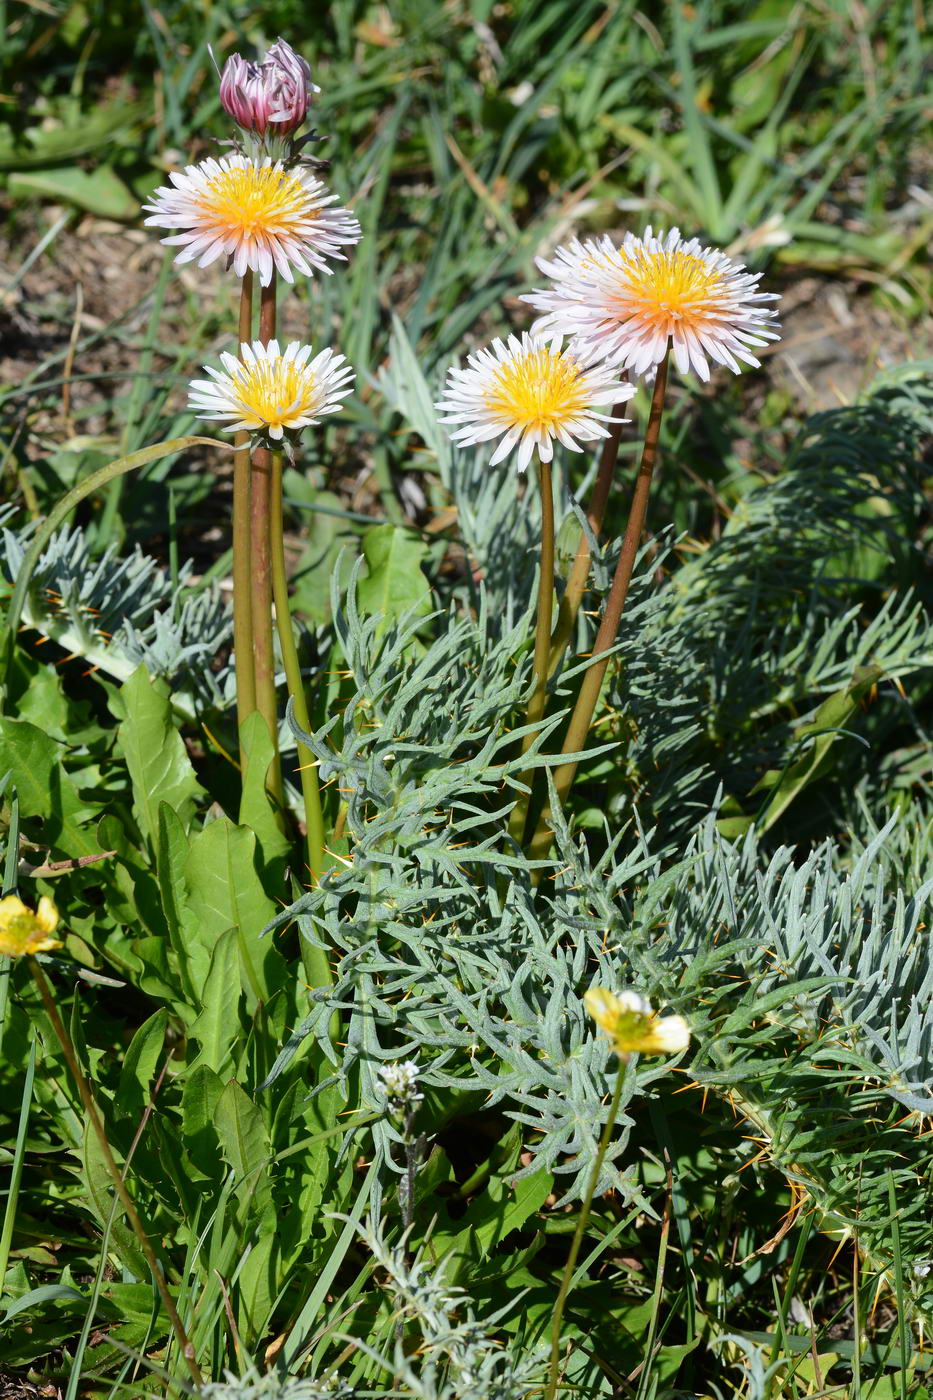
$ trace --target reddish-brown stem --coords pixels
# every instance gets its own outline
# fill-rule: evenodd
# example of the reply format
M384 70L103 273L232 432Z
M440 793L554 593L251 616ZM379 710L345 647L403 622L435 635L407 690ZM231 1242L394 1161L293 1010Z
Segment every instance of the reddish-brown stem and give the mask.
M256 696L252 625L250 525L251 483L249 433L242 430L235 435L236 452L234 461L233 516L233 595L234 657L236 678L238 730L256 707ZM239 311L238 346L252 340L252 308L253 272L248 269L242 277ZM246 756L241 743L240 762L244 781L246 773Z
M275 753L266 785L280 806L282 801L282 782L277 740L278 726L274 673L270 512L272 487L271 457L266 448L256 448L253 453L250 526L251 576L251 602L256 706L265 718L275 746ZM276 280L274 270L269 284L260 290L259 339L265 344L276 335Z

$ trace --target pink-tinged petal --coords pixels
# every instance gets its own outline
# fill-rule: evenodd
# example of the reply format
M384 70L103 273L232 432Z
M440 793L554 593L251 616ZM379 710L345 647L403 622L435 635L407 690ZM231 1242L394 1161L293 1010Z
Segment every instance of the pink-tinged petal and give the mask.
M607 236L582 243L575 238L546 258L537 258L537 266L552 279L552 287L525 294L522 299L541 313L532 326L535 334L560 332L575 337L586 353L615 359L643 373L663 358L673 340L678 369L709 377L708 355L730 368L737 368L738 345L760 345L780 338L773 309L763 304L776 300L775 294L758 291L759 274L750 273L717 250L703 247L697 239L684 240L676 228L656 234L650 226L641 239L627 233L617 248ZM724 345L733 358L712 355L712 345Z

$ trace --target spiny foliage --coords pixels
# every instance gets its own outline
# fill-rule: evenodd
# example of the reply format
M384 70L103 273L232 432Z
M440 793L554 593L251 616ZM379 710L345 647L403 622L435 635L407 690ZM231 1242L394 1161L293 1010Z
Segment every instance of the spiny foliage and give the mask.
M49 637L66 650L122 681L143 663L151 674L173 682L204 705L216 706L227 701L232 693L232 670L227 666L215 672L214 659L230 644L231 618L212 587L198 589L191 585L191 565L186 565L175 580L138 547L122 559L114 546L95 558L80 527L65 527L52 536L38 563L24 610L23 623ZM11 587L20 570L34 530L32 523L15 530L9 525L15 511L8 507L0 518L0 577Z
M625 621L614 704L637 732L626 756L659 823L584 842L557 824L557 858L536 892L531 868L501 837L517 767L500 722L521 695L527 675L508 607L491 608L448 614L422 657L410 659L411 623L385 636L357 610L353 585L334 616L356 693L345 710L309 741L346 796L351 856L282 914L311 939L338 950L336 981L282 1054L277 1073L308 1034L322 1035L334 1008L346 1018L346 1044L334 1056L337 1075L358 1078L366 1101L378 1103L377 1066L419 1053L425 1082L439 1104L451 1090L478 1105L497 1105L520 1126L532 1157L515 1177L555 1174L565 1200L582 1194L606 1111L608 1047L586 1022L578 998L588 985L633 986L691 1018L698 1047L691 1073L750 1123L769 1159L805 1193L825 1231L857 1237L871 1268L890 1279L889 1190L904 1202L900 1242L909 1261L933 1255L921 1127L933 1108L933 970L923 929L933 882L900 883L929 856L929 813L862 826L863 849L825 838L810 852L768 842L751 827L738 842L722 836L715 811L692 823L678 854L672 836L689 824L663 821L700 774L712 781L728 745L713 745L701 713L711 691L735 703L737 678L724 682L721 669L739 604L759 660L761 714L810 705L870 661L880 678L917 674L931 659L918 604L907 594L851 608L834 582L800 596L798 568L786 568L773 531L807 555L853 547L879 524L861 508L881 491L880 473L916 508L916 487L907 492L920 436L929 423L930 395L920 378L910 376L852 412L853 442L866 455L866 426L879 452L870 483L831 465L817 476L803 446L794 471L757 491L722 541L656 588L643 567ZM599 1186L640 1202L634 1164L623 1165L632 1121L668 1067L644 1061L626 1074L621 1131L611 1147ZM511 590L494 572L496 529L473 531L492 597ZM772 727L767 744L789 763L800 743L788 721ZM913 1307L929 1318L933 1295L919 1275L911 1283ZM844 457L846 415L821 420ZM381 1124L376 1149L392 1164L392 1133ZM776 621L789 603L803 626L783 631ZM553 743L548 732L531 751L539 769ZM698 614L683 605L686 592L705 601Z

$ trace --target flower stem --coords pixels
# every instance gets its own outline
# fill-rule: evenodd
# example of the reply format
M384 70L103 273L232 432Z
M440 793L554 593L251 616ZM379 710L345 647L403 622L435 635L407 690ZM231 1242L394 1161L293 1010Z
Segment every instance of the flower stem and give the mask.
M585 589L591 560L591 550L586 532L581 529L577 550L560 604L557 621L551 641L548 674L553 675L570 639ZM593 533L597 538L601 529L618 455L619 445L623 423L618 421L610 425L609 436L604 440L590 504L586 516ZM620 420L624 409L624 402L613 407L612 416ZM624 370L619 378L625 380L628 375Z
M236 680L238 730L256 707L256 694L252 636L250 530L251 478L249 442L249 432L240 430L235 436L236 452L234 463L233 509L233 591L234 657ZM238 344L252 340L252 311L253 273L248 269L241 280ZM245 780L247 758L241 742L240 751L241 771Z
M525 724L536 725L543 717L545 709L554 589L555 534L552 475L550 462L539 461L539 479L541 503L541 536L535 645L533 665L534 687L526 709ZM522 841L530 801L534 770L530 768L522 772L520 780L529 790L519 794L509 820L509 833L519 845ZM523 736L521 751L524 755L534 740L536 731L530 730Z
M103 1123L89 1084L79 1064L73 1044L60 1016L46 979L35 957L31 955L28 960L32 976L79 1093L89 1122L97 1138L105 1165L126 1215L143 1251L178 1342L190 1376L195 1385L200 1387L203 1379L195 1358L194 1349L188 1337L162 1272L158 1259L111 1151Z
M290 617L282 518L282 479L283 455L281 451L272 451L271 455L271 573L276 622L288 689L297 723L306 731L310 732L311 724L303 687L299 660ZM305 809L309 869L313 880L316 884L323 870L324 854L324 830L316 760L312 752L299 740L297 746L299 770ZM331 981L328 969L327 984Z
M565 1305L589 1216L591 1206L618 1112L627 1064L627 1056L620 1056L620 1062L608 1115L604 1126L587 1189L582 1203L555 1306L552 1324L549 1377L543 1400L554 1400L558 1385L560 1354L560 1331Z
M641 460L621 552L593 649L594 662L586 669L562 749L563 753L579 752L585 745L609 660L608 652L614 644L625 603L644 526L651 482L655 464L666 389L669 349L658 366ZM551 840L550 820L552 807L547 802L540 816L528 853L533 858L545 857ZM554 781L558 800L563 804L572 784L578 764L572 760L556 769Z
M256 705L266 721L274 746L274 754L267 780L267 786L280 812L283 804L281 765L278 750L278 728L274 673L271 567L271 468L269 450L257 447L253 453L250 528L251 554L251 604ZM276 275L274 271L269 285L260 289L259 339L265 344L276 335Z

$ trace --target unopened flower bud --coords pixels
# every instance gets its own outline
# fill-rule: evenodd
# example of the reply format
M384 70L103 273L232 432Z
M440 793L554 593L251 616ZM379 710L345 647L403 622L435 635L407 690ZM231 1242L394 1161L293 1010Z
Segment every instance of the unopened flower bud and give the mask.
M307 61L297 54L286 41L280 38L270 48L261 63L245 60L238 54L231 55L224 64L220 84L220 99L225 110L240 127L263 137L267 134L286 136L294 132L304 121L314 94L321 90L311 81L311 71Z

